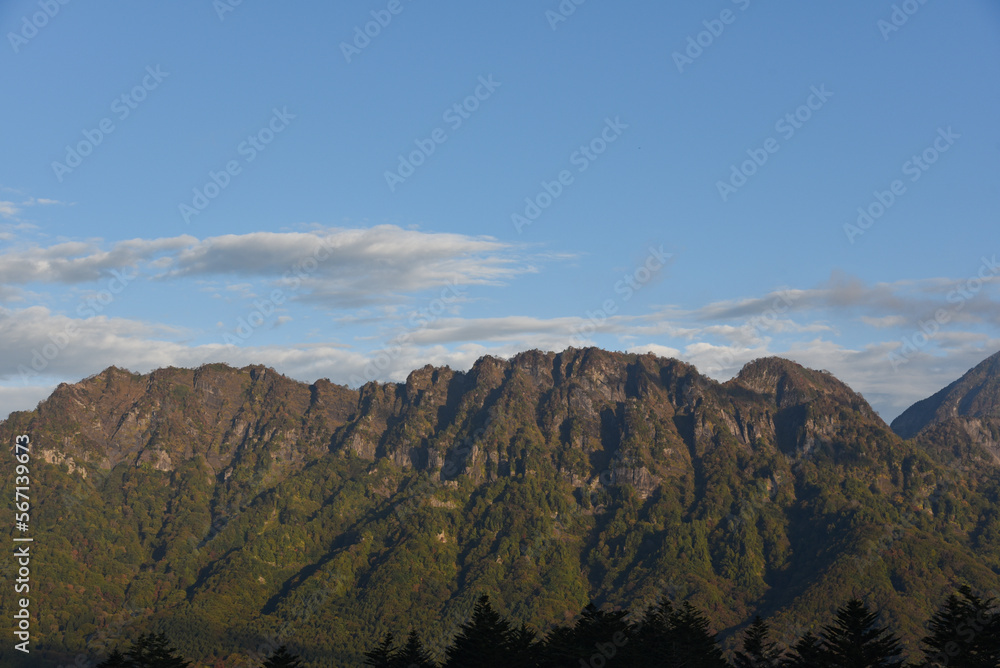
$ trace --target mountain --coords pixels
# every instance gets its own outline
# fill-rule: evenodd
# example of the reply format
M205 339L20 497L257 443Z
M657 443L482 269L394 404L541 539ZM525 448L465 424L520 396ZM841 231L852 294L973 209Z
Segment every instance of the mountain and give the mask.
M932 396L916 403L905 411L892 422L891 428L903 438L911 438L935 430L953 435L964 432L968 440L978 442L992 452L994 456L1000 458L1000 352L976 366L956 381Z
M894 434L861 396L831 375L778 358L756 359L723 384L676 360L590 349L481 358L467 373L429 366L412 372L404 383L370 383L356 390L321 381L307 386L259 365L238 369L219 364L138 374L112 367L77 384L62 384L36 410L14 413L0 425L0 438L30 435L34 567L32 605L41 612L32 637L43 657L68 662L80 653L96 656L148 630L166 633L188 658L233 666L246 649L286 644L315 666L354 665L388 630L402 637L411 627L438 653L447 644L483 592L511 621L541 627L573 619L588 602L638 610L665 595L705 610L730 647L756 613L770 620L776 638L789 643L822 623L852 595L864 596L916 650L925 620L959 583L983 592L1000 590L1000 524L997 480L988 461ZM1 614L13 615L13 601L5 596ZM15 473L11 465L2 471L9 490ZM982 381L997 383L995 368Z

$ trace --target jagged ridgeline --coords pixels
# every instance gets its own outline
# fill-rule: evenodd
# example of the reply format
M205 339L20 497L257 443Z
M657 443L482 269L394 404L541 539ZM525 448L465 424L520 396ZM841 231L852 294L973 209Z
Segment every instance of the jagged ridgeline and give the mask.
M78 652L94 657L126 645L143 631L165 632L188 659L230 662L250 649L265 655L283 643L313 665L354 665L386 634L416 629L430 650L441 652L483 593L513 624L570 624L588 602L638 611L662 597L689 601L707 614L730 647L756 613L769 620L775 639L793 642L854 595L884 611L885 619L915 651L925 622L959 583L988 594L1000 589L1000 518L997 513L995 411L983 392L996 394L997 370L981 378L977 402L992 418L954 411L946 429L926 418L904 441L886 426L861 396L827 373L771 357L748 364L734 380L719 384L685 363L653 356L570 349L562 353L525 352L510 360L482 357L467 373L425 366L401 384L370 384L355 390L319 380L311 386L263 367L162 368L146 376L113 367L77 384L61 384L36 410L11 414L0 435L10 445L16 434L30 434L32 443L33 605L39 617L32 638L48 658L69 662ZM13 466L3 467L5 490L13 486ZM3 611L11 619L13 600L3 597Z

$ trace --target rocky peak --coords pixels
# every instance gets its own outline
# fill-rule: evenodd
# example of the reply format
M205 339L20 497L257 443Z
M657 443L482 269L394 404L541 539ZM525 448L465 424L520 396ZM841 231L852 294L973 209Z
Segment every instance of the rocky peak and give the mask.
M914 404L892 422L891 427L902 438L911 438L930 427L952 419L994 422L1000 424L1000 351L971 369L959 379L930 397Z

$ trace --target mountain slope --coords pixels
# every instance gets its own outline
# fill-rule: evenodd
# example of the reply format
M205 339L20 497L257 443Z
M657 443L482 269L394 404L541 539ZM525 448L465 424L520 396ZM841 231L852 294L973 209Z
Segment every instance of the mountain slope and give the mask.
M914 404L892 422L892 429L903 438L912 438L924 429L956 417L1000 422L1000 351L982 362L953 383L930 397Z
M484 591L512 620L539 626L576 615L588 601L637 609L663 595L690 600L707 611L729 640L757 612L773 620L777 637L792 640L856 592L868 596L913 643L934 606L960 581L985 591L1000 587L1000 523L995 517L996 483L893 433L858 394L832 376L775 357L754 361L723 385L678 360L572 348L561 354L528 351L508 360L483 357L467 373L424 367L399 384L370 383L355 391L323 381L305 386L264 367L163 369L144 376L113 368L77 384L60 386L36 411L16 413L0 426L0 438L29 433L33 444L34 523L38 552L39 646L56 658L98 649L147 629L167 631L190 658L234 660L243 648L283 641L320 666L336 659L352 666L384 632L414 627L439 651Z
M929 452L939 452L944 459L952 458L987 474L1000 464L1000 352L973 368L956 381L927 399L915 403L892 422L892 429L903 438L912 438Z

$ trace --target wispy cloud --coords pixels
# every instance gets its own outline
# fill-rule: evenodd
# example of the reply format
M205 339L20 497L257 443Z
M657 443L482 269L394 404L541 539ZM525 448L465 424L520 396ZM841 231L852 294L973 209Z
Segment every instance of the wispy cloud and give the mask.
M717 380L728 380L746 363L761 356L782 355L811 367L828 369L861 393L888 418L937 390L1000 347L1000 341L984 331L999 312L994 280L983 280L979 292L964 303L962 316L936 332L933 341L895 370L887 357L926 314L948 305L951 292L968 285L968 279L941 278L872 284L841 274L816 287L778 290L759 296L716 301L700 307L656 306L643 313L610 315L596 322L584 314L558 313L544 318L512 313L488 318L462 317L463 298L455 299L433 317L412 319L412 295L449 283L496 285L538 269L522 249L490 238L408 231L390 225L367 229L315 229L309 232L255 233L199 239L191 236L120 241L104 249L99 241L71 242L0 253L0 280L4 286L36 282L80 284L94 281L112 269L130 266L161 282L189 281L215 293L244 299L259 293L261 285L287 285L293 277L301 281L295 295L324 306L338 306L338 324L354 329L352 343L326 340L318 330L286 345L190 344L192 334L151 322L100 316L75 319L42 306L0 311L0 381L42 387L45 379L85 377L115 363L141 372L165 365L194 366L214 360L240 365L262 362L303 381L324 377L347 384L372 375L372 356L392 344L391 362L376 369L372 380L402 380L413 369L429 363L467 369L482 354L508 356L527 349L559 350L588 344L681 358ZM70 325L77 330L71 345L38 363L37 354ZM878 334L877 340L859 347L843 339L842 330L858 335L850 323L862 323ZM275 317L272 330L295 320L299 314L286 311ZM325 252L306 273L299 271L319 247Z
M5 200L0 200L0 218L8 220L17 220L19 215L27 208L39 205L43 206L65 204L59 200L44 198L28 198L19 202ZM18 192L8 188L3 188L0 192Z
M21 210L19 206L13 202L7 201L0 201L0 217L11 219L15 217Z
M385 225L366 229L327 229L308 232L259 232L199 239L189 235L155 239L134 239L113 243L106 251L99 241L70 241L53 245L15 248L0 254L0 282L11 286L37 282L71 284L97 281L111 271L126 268L144 268L152 279L169 282L188 278L237 280L249 291L255 279L284 287L293 286L301 299L328 306L357 308L364 305L399 302L402 295L413 294L447 284L476 285L499 285L517 276L538 271L533 259L524 255L519 248L487 237L421 232Z
M116 243L107 251L101 249L96 243L75 241L59 243L48 247L37 246L13 248L0 255L0 282L10 285L22 285L32 283L50 283L73 284L97 281L113 270L134 268L158 254L178 251L197 241L194 237L179 237L149 240L135 239Z

